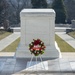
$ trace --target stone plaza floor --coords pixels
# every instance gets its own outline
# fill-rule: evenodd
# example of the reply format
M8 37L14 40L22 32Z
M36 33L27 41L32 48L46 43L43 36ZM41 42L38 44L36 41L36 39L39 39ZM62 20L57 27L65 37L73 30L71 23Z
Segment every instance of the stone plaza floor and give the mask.
M75 59L73 58L65 58L51 59L43 59L43 61L47 61L48 63L48 70L44 70L40 71L42 70L38 71L34 71L32 70L30 71L26 70L28 71L25 70L27 66L27 62L31 61L29 60L31 59L27 59L21 58L22 59L17 59L13 57L9 57L5 58L6 57L0 57L0 75L75 75Z

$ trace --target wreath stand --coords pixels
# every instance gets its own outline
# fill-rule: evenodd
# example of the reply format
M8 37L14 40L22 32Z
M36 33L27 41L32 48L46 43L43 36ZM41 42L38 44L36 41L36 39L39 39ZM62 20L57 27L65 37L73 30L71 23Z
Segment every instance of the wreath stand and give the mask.
M32 42L29 44L29 49L32 55L32 56L29 63L27 63L27 66L28 68L26 70L30 70L34 72L37 72L42 70L46 70L45 65L44 65L44 62L42 61L42 58L41 56L44 52L43 52L45 50L46 47L45 47L44 42L41 41L40 39L37 39L37 40L33 39L33 42ZM34 62L35 62L35 64L33 64L33 58L35 58L35 61ZM38 57L40 58L40 63L38 63ZM39 65L41 66L39 67ZM38 55L36 56L36 55ZM40 69L39 68L40 68ZM34 70L33 70L34 69Z
M42 59L41 55L37 56L32 55L32 56L28 65L28 67L31 67L32 61L33 63L33 58L35 58L35 66L33 67L36 67L35 70L32 69L34 68L31 68L31 71L40 71L38 69L38 64L37 66L38 62L38 56L40 58L40 62L41 66L40 65L41 70L46 70L45 67L45 66Z

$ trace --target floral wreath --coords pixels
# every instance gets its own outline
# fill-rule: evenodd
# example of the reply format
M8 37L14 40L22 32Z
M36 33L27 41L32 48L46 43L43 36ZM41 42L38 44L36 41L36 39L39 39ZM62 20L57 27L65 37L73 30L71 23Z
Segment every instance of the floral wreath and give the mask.
M43 42L39 39L35 40L35 39L32 40L34 41L29 44L29 49L32 55L33 53L36 57L37 56L41 54L42 55L43 54L46 47L45 48L44 42Z

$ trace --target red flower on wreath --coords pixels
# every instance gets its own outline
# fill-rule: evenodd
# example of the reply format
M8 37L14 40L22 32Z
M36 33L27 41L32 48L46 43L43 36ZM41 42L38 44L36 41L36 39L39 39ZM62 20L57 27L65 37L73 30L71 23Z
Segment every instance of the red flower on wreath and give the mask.
M40 39L34 40L33 38L34 42L34 45L39 45L37 44L41 43Z

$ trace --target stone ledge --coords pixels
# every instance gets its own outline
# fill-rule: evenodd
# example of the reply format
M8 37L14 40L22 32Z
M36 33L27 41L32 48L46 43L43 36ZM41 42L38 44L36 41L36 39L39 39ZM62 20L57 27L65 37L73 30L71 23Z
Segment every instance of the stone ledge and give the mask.
M15 52L0 52L0 57L11 57L9 56L13 57L15 54Z

